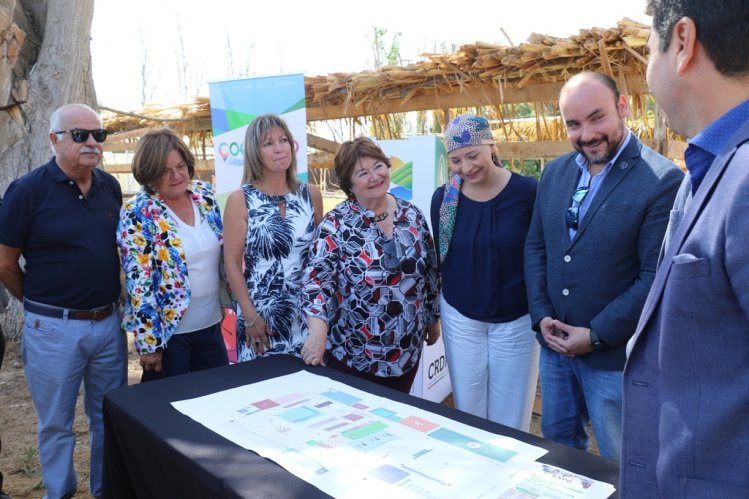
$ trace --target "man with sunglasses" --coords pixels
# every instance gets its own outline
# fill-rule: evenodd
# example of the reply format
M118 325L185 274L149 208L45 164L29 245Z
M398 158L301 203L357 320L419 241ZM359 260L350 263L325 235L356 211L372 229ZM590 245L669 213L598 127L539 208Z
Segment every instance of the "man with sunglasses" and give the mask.
M29 388L38 416L38 446L46 498L72 497L77 486L73 460L75 434L72 428L78 391L83 381L85 409L88 417L91 446L90 492L96 497L101 495L103 444L102 404L104 393L126 383L127 352L125 335L120 328L120 315L117 300L120 292L119 265L115 236L122 199L121 188L114 177L96 167L101 160L106 133L99 117L90 107L71 103L60 108L51 115L49 139L56 155L47 163L11 183L0 209L0 279L10 293L23 302L22 358ZM18 262L22 255L26 262L23 270Z
M525 271L531 320L541 345L540 374L542 397L542 430L544 437L566 445L588 450L587 424L591 422L601 456L618 460L621 442L622 375L627 341L634 333L638 318L654 276L657 260L673 201L683 174L673 163L642 144L625 126L624 120L628 113L627 98L620 94L614 81L602 73L581 73L571 78L560 91L560 110L574 151L549 163L542 173L525 250Z

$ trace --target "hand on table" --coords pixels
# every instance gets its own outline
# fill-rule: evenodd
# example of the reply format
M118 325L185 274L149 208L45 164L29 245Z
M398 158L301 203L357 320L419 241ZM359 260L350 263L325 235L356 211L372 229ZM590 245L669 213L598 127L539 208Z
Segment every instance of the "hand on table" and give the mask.
M302 359L306 365L318 366L317 365L325 366L325 356L328 327L321 319L308 316L307 321L309 333L301 352Z

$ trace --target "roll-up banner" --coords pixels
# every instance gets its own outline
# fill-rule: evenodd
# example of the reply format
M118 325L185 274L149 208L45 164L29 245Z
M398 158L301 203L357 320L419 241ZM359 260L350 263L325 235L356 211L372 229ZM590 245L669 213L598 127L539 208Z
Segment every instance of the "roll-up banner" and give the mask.
M304 78L302 73L296 73L209 82L210 103L215 157L216 191L222 208L228 194L240 187L243 171L244 139L247 126L256 117L263 114L272 113L279 115L285 120L294 137L297 150L297 174L301 181L307 182L307 146Z

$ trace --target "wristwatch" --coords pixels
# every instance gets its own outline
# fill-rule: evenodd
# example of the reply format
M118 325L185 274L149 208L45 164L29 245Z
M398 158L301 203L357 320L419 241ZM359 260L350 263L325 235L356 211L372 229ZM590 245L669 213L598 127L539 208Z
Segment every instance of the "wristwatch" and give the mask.
M595 330L590 329L590 341L594 351L599 352L608 350L608 347L604 341L600 339L598 335L593 331Z

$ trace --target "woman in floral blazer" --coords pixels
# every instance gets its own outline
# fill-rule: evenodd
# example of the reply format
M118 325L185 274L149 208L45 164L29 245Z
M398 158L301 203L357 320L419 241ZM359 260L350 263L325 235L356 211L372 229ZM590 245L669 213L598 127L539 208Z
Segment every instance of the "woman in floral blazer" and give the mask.
M142 381L228 364L228 359L220 328L223 313L219 296L221 288L220 270L223 240L221 216L210 183L193 179L195 159L190 150L172 130L162 129L148 132L139 142L133 161L133 174L143 188L122 207L117 235L128 296L124 308L123 329L134 335L135 346L144 370Z

